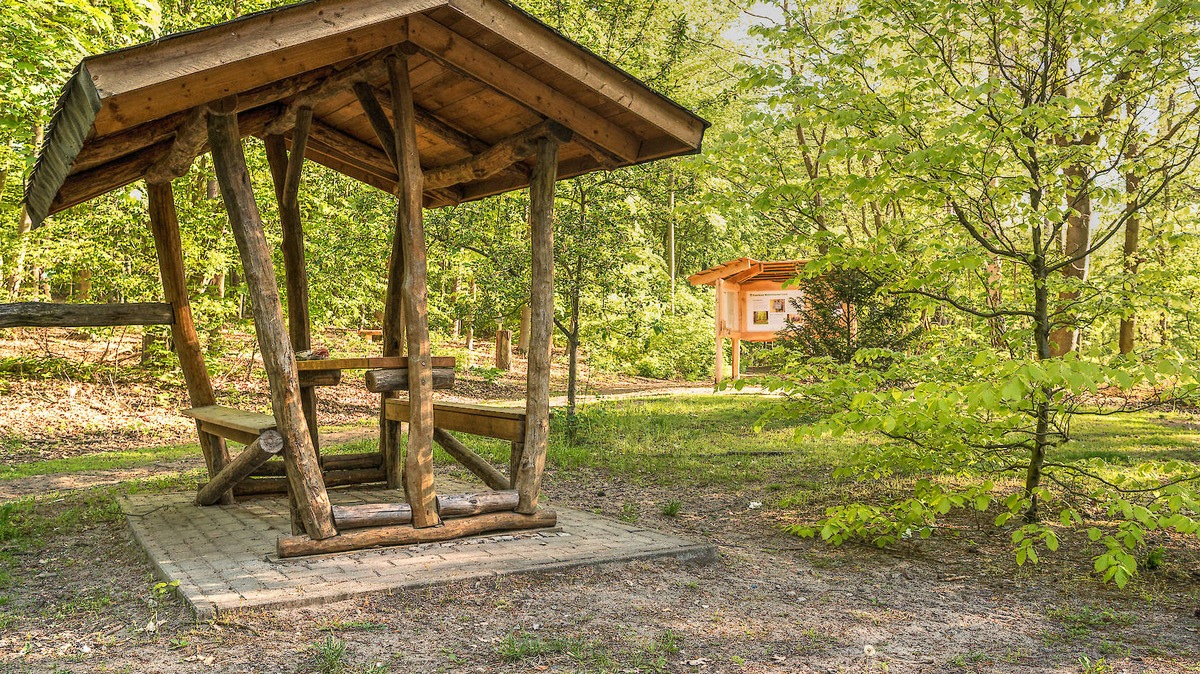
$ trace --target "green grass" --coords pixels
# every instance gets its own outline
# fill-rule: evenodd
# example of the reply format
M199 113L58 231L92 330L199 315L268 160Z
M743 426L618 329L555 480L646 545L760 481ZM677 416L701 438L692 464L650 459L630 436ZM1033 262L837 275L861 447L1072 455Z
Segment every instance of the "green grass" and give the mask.
M1130 465L1141 462L1174 460L1197 461L1196 447L1200 442L1200 429L1183 426L1184 417L1158 412L1148 412L1098 417L1076 417L1072 425L1075 442L1056 451L1056 460L1099 459L1111 464Z
M199 457L201 453L198 444L191 444L153 447L106 452L66 458L22 463L0 466L0 480L8 480L43 475L84 472L130 468L148 465L156 462L177 460L192 457Z
M684 485L700 488L731 485L764 487L790 506L805 506L812 494L825 488L829 471L855 462L860 451L888 442L877 435L847 434L839 438L796 438L795 423L779 420L761 421L780 401L764 397L719 395L661 397L598 402L580 407L576 442L567 442L565 413L554 411L548 461L558 469L596 468L658 485ZM1056 460L1099 459L1115 466L1175 458L1195 461L1195 446L1200 443L1200 431L1183 426L1178 416L1154 412L1077 419L1074 426L1077 441L1056 451ZM195 444L125 450L0 467L0 480L40 475L136 467L201 454ZM376 425L370 423L338 428L360 437L321 448L324 453L365 452L378 449ZM469 446L497 464L508 464L508 442L471 436ZM440 466L458 466L452 458L437 448L434 461Z
M10 480L45 475L74 473L135 468L165 461L174 461L190 458L198 459L203 455L197 443L159 446L89 454L66 458L0 465L0 480ZM361 426L362 438L321 448L323 454L334 454L376 451L378 447L377 426ZM231 453L236 455L241 446L234 443L230 445Z
M580 407L576 442L567 442L565 413L558 409L553 413L548 462L559 469L588 468L600 469L661 485L689 484L699 487L735 484L754 484L768 479L778 483L778 473L786 471L797 481L805 472L822 471L847 462L859 447L880 442L879 438L846 436L840 439L796 440L794 426L777 421L767 423L760 433L754 427L778 400L744 396L684 396L606 401ZM508 463L509 443L502 441L471 437L469 446L498 465ZM437 449L435 463L453 465L454 460Z

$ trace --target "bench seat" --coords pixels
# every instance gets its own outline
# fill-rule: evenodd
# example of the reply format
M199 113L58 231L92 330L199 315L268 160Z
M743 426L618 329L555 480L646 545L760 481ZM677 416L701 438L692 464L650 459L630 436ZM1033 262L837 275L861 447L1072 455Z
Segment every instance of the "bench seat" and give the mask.
M272 416L219 405L210 405L182 410L183 414L198 421L201 431L247 445L253 443L263 431L276 429L276 421Z
M449 431L454 431L506 440L516 443L523 443L525 438L526 416L524 409L489 406L463 403L437 402L433 404L434 412L434 426ZM405 399L388 399L386 403L385 417L390 420L407 423L410 417L409 401Z

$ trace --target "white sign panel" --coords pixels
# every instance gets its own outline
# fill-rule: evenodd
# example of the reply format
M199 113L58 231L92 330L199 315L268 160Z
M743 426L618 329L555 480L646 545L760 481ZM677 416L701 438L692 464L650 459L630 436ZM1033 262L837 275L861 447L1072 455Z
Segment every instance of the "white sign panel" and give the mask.
M746 311L742 323L742 332L777 332L785 328L789 317L798 323L800 311L792 301L802 302L803 291L796 289L773 291L750 291L746 293Z

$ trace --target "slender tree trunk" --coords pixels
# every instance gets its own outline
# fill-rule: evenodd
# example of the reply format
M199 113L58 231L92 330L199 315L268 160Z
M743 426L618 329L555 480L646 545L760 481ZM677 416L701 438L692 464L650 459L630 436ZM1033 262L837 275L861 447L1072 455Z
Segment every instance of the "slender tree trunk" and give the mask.
M77 293L79 301L83 302L87 302L91 299L92 277L92 271L86 268L79 271L79 276Z
M676 192L675 188L676 178L673 170L671 176L671 182L668 202L669 216L668 220L667 257L670 281L670 305L672 316L676 310L675 302L677 269L676 256L676 219L675 206Z
M519 330L518 341L518 352L523 356L527 355L529 347L529 335L531 311L528 302L521 307L518 329Z
M1088 274L1089 260L1087 256L1080 257L1089 247L1091 211L1091 198L1086 184L1087 178L1086 168L1080 165L1074 165L1064 169L1064 174L1077 189L1075 195L1068 206L1072 212L1068 216L1063 251L1068 258L1079 257L1062 269L1063 277L1081 282L1086 281ZM1063 314L1068 323L1055 328L1050 337L1053 356L1061 356L1076 349L1078 345L1078 328L1073 317L1074 311L1068 308ZM1059 301L1065 305L1078 301L1080 295L1078 291L1068 290L1059 294Z
M1003 278L1001 260L996 255L989 260L987 267L987 280L986 295L989 308L994 311L998 310L1002 302L1001 282ZM991 341L993 348L1000 349L1004 347L1004 334L1006 330L1006 323L1003 316L996 316L988 320L991 334Z
M468 352L472 351L474 347L475 301L476 303L476 282L473 277L469 283L470 304L468 309L465 332L465 345Z
M10 297L15 298L19 293L23 275L28 242L28 236L32 229L32 221L28 214L26 205L22 202L18 224L17 234L20 241L13 268L8 280L7 287ZM33 127L33 151L35 155L40 150L44 137L44 130L41 123L36 123ZM35 285L40 282L40 273L34 280Z
M567 392L568 404L567 412L568 418L568 426L572 429L576 410L577 385L578 377L578 355L580 340L580 295L578 285L572 290L571 305L570 331L567 335L569 350L569 363Z
M1041 401L1036 403L1034 407L1035 430L1025 482L1025 493L1030 503L1024 517L1029 523L1038 519L1038 501L1036 493L1040 485L1045 457L1050 444L1048 435L1052 412L1049 402L1053 393L1048 386L1042 386L1040 393ZM1033 266L1035 305L1034 310L1034 332L1038 360L1045 360L1051 358L1053 349L1050 320L1048 281L1044 256L1038 255Z
M1139 266L1138 254L1140 229L1140 217L1136 210L1137 198L1140 187L1140 177L1131 168L1125 176L1126 206L1127 219L1125 224L1123 256L1126 275L1126 288L1132 296L1136 288L1136 278ZM1136 317L1132 313L1120 321L1119 330L1119 349L1121 354L1129 354L1135 349ZM1134 161L1140 153L1135 143L1131 143L1129 150L1129 158ZM1130 116L1136 115L1136 108L1131 102L1128 107Z

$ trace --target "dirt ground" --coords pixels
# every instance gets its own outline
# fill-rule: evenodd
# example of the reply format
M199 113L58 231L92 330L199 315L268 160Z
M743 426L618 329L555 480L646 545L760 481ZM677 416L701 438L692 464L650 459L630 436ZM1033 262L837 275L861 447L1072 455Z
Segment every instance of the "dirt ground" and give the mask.
M165 587L156 591L151 570L107 500L70 491L96 484L178 473L201 465L196 458L83 477L60 475L0 481L0 504L26 490L63 491L43 498L37 509L52 524L41 547L27 549L0 541L0 555L11 556L11 578L0 589L0 672L216 672L944 672L1169 673L1200 672L1200 567L1140 581L1135 591L1122 593L1077 575L1079 566L1066 560L1018 570L1003 532L981 529L906 543L889 552L854 545L836 549L780 533L778 513L750 504L769 500L760 490L697 493L680 487L647 486L638 479L589 470L548 471L545 482L548 500L717 544L721 554L713 564L639 563L467 583L299 609L229 613L197 623ZM5 463L67 457L132 446L192 442L190 421L173 411L183 405L183 392L169 372L161 382L8 378L0 377L0 457ZM322 396L322 423L347 424L370 419L378 402L363 390L344 386ZM233 372L218 385L228 404L266 406L262 380ZM459 389L474 399L508 397L521 378L511 374L493 383L480 376ZM610 397L639 389L673 390L688 384L613 378L590 389ZM663 511L674 500L680 504L676 516Z
M120 521L61 532L42 549L18 557L18 589L3 609L11 617L0 634L0 672L502 672L1195 672L1200 666L1200 621L1189 611L1196 599L1174 583L1144 586L1138 598L1103 589L1049 567L1024 574L1004 567L1004 540L923 542L892 553L852 546L837 551L778 533L769 512L748 508L749 493L686 494L625 483L590 471L548 474L549 499L620 517L618 504L636 500L643 524L719 544L720 556L714 564L642 563L488 580L291 610L231 613L197 624L173 598L155 601L150 570ZM675 498L683 503L677 517L660 515L661 504Z
M85 332L61 330L0 330L0 461L23 462L55 459L130 448L194 442L194 424L179 411L190 407L182 378L171 356L168 364L141 369L128 367L141 359L141 335L117 328L98 336ZM225 337L233 344L209 368L218 403L267 413L271 402L261 362L248 335L234 334ZM459 345L454 347L469 360L457 374L453 390L439 392L439 399L478 402L514 400L524 396L525 360L515 353L509 372L489 371L494 345L480 340L471 354ZM322 428L362 423L379 412L379 396L366 390L362 371L347 370L340 386L318 388L318 414ZM578 375L581 400L598 396L613 397L648 391L712 390L707 383L658 380L590 370L584 362ZM333 357L376 353L379 348L357 338L328 339ZM551 390L559 404L565 404L567 373L563 354L556 354L551 375Z

